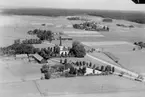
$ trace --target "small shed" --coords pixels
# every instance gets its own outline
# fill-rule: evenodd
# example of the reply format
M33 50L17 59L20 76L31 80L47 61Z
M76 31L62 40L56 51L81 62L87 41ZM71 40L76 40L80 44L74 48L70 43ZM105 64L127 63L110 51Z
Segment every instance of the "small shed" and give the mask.
M41 56L38 54L34 54L33 57L38 63L47 63L47 60L46 60Z

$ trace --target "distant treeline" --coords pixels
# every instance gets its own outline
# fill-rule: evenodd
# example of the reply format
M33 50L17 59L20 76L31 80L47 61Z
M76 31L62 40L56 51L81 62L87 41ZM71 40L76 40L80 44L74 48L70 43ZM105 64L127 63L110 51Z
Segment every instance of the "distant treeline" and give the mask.
M145 13L141 12L133 11L116 11L100 10L90 10L74 9L60 9L44 8L21 8L17 9L3 9L2 13L4 14L15 15L28 15L43 16L54 16L52 17L57 16L55 17L60 16L67 16L74 15L85 14L95 16L99 16L105 18L120 19L122 19L138 23L143 24L145 24Z

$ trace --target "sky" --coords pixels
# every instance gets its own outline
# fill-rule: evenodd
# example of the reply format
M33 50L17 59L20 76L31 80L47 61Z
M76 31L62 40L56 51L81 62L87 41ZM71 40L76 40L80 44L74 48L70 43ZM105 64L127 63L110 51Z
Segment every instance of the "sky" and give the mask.
M34 8L38 7L41 8L39 7L52 8L59 8L80 9L94 9L111 10L130 10L141 11L145 11L145 4L135 4L130 0L0 0L0 6L7 7L17 7L21 8L28 7Z

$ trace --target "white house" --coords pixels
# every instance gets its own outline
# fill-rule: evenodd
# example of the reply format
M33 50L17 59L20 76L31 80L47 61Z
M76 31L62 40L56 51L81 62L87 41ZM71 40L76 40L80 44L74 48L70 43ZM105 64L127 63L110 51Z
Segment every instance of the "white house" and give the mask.
M59 46L60 48L60 56L63 52L64 55L65 53L68 54L69 52L68 47L63 46Z
M101 74L103 72L96 70L94 70L90 68L86 68L86 73L83 75L94 74Z

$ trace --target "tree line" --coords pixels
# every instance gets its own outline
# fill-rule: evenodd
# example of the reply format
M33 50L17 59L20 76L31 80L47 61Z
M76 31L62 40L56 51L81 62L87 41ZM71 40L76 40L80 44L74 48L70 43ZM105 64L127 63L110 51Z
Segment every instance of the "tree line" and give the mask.
M47 40L51 42L54 38L53 32L49 30L46 30L34 29L35 30L31 30L27 32L29 35L35 35L41 40L43 40L41 41Z
M24 44L41 44L43 42L39 39L26 39L21 42Z
M32 44L28 44L24 42L21 43L19 39L17 40L15 40L14 44L11 45L7 47L0 48L0 50L4 56L5 54L9 55L24 54L33 54L37 53L45 59L48 59L54 57L83 57L87 54L86 53L84 46L79 42L75 41L72 43L72 48L68 48L68 52L70 53L61 53L60 55L60 47L57 45L53 46L55 47L41 48L42 49L38 48L35 48Z
M136 45L140 47L141 49L144 48L145 48L145 43L141 41L139 42L134 42L134 45Z
M81 30L85 29L83 30L96 31L109 31L109 27L107 26L101 25L94 22L85 22L83 23L77 24L73 24L73 28L78 29L83 29Z
M91 63L93 62L79 61L69 63L67 59L66 58L63 62L62 59L60 59L60 63L64 64L65 65L65 69L69 69L67 68L74 68L74 69L72 69L73 70L75 70L75 71L76 73L75 74L78 72L79 74L76 75L85 75L83 74L87 72L83 70L86 70L86 68L91 68L91 69L100 71L107 74L113 74L111 73L115 72L115 68L110 66L111 65L103 66L105 65L100 66L96 66L98 65ZM77 69L76 68L73 67L75 66L80 68L78 70L80 71L77 71L76 72ZM71 69L70 69L70 73L71 72L73 72L71 70ZM81 71L83 73L80 73Z
M106 75L113 74L115 72L115 68L110 66L110 65L105 66L101 65L103 66L97 66L94 64L93 64L90 62L82 61L70 62L69 63L67 59L62 60L61 58L60 60L60 64L64 65L62 66L64 67L60 66L54 70L54 68L50 66L48 65L43 65L40 70L42 74L43 72L45 79L50 79L52 74L58 72L59 72L60 76L71 77L80 76L84 76L87 71L86 72L86 68L90 68L94 70L93 71L94 73L96 69L97 70L103 72L99 75ZM53 68L53 72L52 73L52 68ZM94 75L96 74L91 74Z

